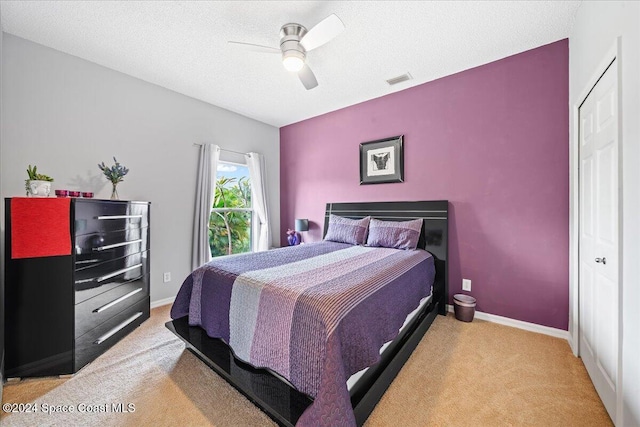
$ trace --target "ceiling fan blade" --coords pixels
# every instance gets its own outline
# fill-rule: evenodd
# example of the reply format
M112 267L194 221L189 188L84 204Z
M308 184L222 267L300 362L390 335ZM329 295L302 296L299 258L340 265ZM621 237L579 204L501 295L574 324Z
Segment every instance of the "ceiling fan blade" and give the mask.
M228 41L229 44L235 45L246 49L251 51L267 53L276 53L280 54L282 53L280 49L267 46L260 45L249 43L233 41Z
M306 35L300 40L300 44L308 51L316 48L328 42L342 32L345 28L344 24L337 15L332 14L320 22L308 31Z
M314 74L306 63L303 68L297 73L302 83L307 90L315 88L318 84L317 80Z

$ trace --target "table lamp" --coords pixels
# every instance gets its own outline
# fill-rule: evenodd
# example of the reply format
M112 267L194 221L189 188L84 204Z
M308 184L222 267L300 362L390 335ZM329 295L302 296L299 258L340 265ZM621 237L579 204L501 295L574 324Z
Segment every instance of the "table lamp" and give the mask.
M308 231L309 228L308 219L296 219L295 222L295 231L299 233ZM302 242L302 238L300 235L300 240L299 238L300 243Z

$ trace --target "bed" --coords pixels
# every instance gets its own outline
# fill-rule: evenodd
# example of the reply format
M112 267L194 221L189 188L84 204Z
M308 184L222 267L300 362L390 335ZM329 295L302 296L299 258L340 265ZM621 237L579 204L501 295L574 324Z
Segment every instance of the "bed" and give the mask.
M322 242L243 256L234 256L216 260L194 271L185 281L172 308L172 320L166 326L183 340L191 351L281 425L362 425L437 315L444 314L448 292L447 273L448 201L422 201L418 202L328 203L325 215L325 234L331 215L355 219L369 217L387 221L404 221L419 218L423 220L418 247L425 250L406 251ZM281 286L269 291L257 283L278 283L282 280ZM282 295L294 293L294 305ZM213 308L206 308L214 300L224 302ZM354 379L351 375L367 367ZM412 311L413 317L406 320L406 314ZM419 299L424 303L416 310Z

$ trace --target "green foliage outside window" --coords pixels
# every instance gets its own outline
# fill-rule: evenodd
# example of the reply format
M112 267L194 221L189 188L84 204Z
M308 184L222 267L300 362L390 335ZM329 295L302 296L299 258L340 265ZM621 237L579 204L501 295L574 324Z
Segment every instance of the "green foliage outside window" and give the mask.
M251 250L251 233L252 211L240 210L251 208L251 190L249 178L245 177L238 179L221 176L217 179L213 207L209 224L209 242L213 257L247 252ZM227 209L240 209L238 210L225 210Z

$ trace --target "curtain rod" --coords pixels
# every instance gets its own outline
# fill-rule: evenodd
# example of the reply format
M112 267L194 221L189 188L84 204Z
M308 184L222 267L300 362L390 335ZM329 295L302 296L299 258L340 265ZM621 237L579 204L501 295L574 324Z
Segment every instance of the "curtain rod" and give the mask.
M220 150L241 155L245 155L250 153L245 153L232 150L226 149L219 147ZM193 143L193 146L212 145L214 145L211 143L207 143L203 144L197 143Z

